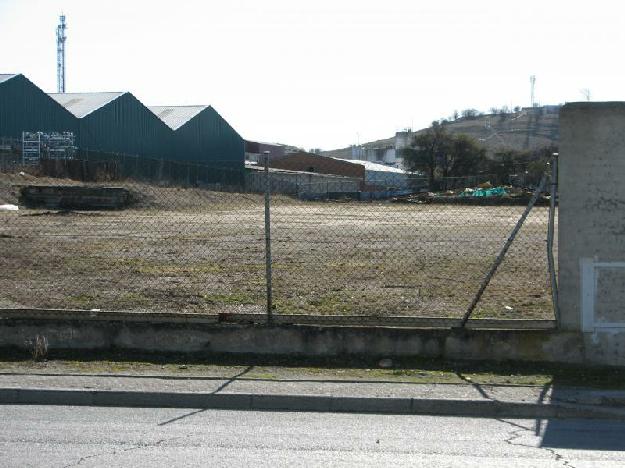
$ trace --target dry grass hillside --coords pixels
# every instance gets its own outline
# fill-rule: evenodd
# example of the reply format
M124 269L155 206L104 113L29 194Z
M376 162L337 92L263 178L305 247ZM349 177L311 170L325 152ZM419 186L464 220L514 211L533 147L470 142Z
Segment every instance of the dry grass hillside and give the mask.
M486 147L489 154L505 149L512 149L520 151L533 150L552 145L557 145L559 138L559 113L548 113L540 108L532 112L523 111L509 114L489 114L470 119L463 118L446 124L448 131L454 134L466 134L472 136ZM322 152L327 156L346 158L351 158L351 147ZM389 138L366 143L363 146L374 148L394 145L394 138ZM426 129L416 131L421 132Z

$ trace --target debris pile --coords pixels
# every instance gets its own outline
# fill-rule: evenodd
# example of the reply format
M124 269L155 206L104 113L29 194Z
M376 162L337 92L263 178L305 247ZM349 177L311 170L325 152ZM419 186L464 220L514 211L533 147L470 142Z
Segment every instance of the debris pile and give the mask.
M437 194L430 192L424 192L426 193L411 194L394 197L389 200L393 203L414 203L419 204L430 203Z
M489 181L473 187L467 187L462 189L448 190L435 193L431 192L405 195L392 198L390 202L401 203L415 203L419 204L428 203L458 203L481 204L526 204L533 195L533 189L508 186L493 186ZM548 204L549 200L549 195L541 195L538 200L537 204Z
M504 196L509 195L508 187L479 187L475 188L466 188L461 192L457 196L464 197L481 197Z

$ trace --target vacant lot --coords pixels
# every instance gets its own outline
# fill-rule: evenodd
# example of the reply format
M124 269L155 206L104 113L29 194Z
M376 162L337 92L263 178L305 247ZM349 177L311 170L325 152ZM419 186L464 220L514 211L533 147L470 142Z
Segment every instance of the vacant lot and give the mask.
M262 312L265 299L264 212L262 196L212 192L199 189L159 188L137 184L130 186L139 202L129 210L105 212L62 212L39 210L0 213L0 307L40 307L118 310L183 311L214 313L221 311ZM289 313L460 316L468 306L484 275L524 208L520 207L480 207L377 203L301 202L278 195L271 206L275 311ZM546 258L547 208L535 208L479 306L476 315L512 318L552 318Z

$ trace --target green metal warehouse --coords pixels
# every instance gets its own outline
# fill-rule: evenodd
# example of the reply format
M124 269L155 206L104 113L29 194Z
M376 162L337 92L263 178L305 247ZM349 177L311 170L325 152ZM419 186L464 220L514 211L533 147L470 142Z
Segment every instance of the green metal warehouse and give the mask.
M46 94L22 75L0 75L0 137L20 138L22 131L63 132L70 131L75 134L75 144L79 149L101 153L113 153L173 161L190 162L214 168L214 173L235 174L236 179L242 177L244 169L244 139L210 106L163 106L147 108L130 92L59 93Z
M174 154L177 159L196 162L226 169L244 170L244 140L215 110L212 106L204 105L195 106L151 106L150 110L174 131L175 150Z
M72 132L77 133L78 127L78 121L74 116L21 74L0 74L0 137L20 139L23 131L34 132L38 131L47 132Z
M77 145L80 149L166 159L171 159L173 154L173 132L145 106L129 92L96 92L94 93L54 93L48 95L73 114L79 120Z

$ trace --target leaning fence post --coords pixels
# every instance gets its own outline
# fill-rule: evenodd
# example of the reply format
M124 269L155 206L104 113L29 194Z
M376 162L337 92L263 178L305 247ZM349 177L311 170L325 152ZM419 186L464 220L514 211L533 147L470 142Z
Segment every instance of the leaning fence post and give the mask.
M551 162L551 173L550 200L547 245L547 255L550 278L552 297L552 304L557 326L560 327L560 315L558 293L558 288L553 248L555 227L555 215L557 192L557 175L558 153L554 153Z
M273 320L272 313L272 269L271 246L270 206L271 184L269 169L269 151L264 151L264 167L265 189L265 212L264 216L265 224L265 249L266 283L267 315L267 325L272 325Z
M508 250L537 200L546 182L547 172L545 171L528 205L512 231L508 239L482 282L478 291L463 317L461 321L460 328L464 328L466 324L487 287L499 266L503 260Z

